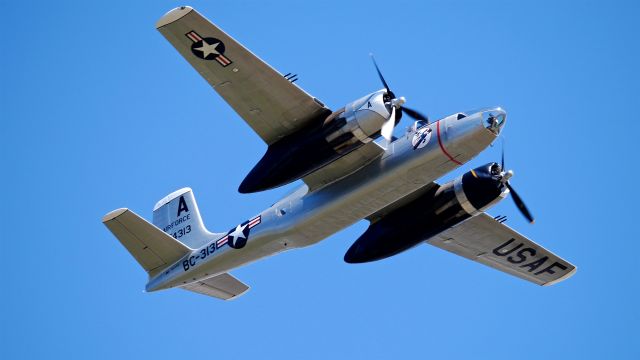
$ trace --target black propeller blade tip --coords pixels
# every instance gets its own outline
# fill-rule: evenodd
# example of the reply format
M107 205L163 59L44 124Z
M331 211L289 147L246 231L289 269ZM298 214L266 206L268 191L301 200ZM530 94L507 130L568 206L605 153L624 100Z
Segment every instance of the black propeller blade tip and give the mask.
M512 198L515 204L522 214L529 222L531 224L533 224L535 220L524 203L524 202L513 188L509 183L510 182L506 182L505 184L511 193Z
M370 56L376 69L378 75L385 88L386 89L388 94L391 95L392 93L380 70L373 54L371 53L370 52Z
M428 116L422 114L417 111L407 107L403 105L401 109L405 113L412 118L416 120L427 121L425 122L429 123L429 119Z
M503 136L502 138L502 142L501 159L501 168L504 172L505 166L505 141Z

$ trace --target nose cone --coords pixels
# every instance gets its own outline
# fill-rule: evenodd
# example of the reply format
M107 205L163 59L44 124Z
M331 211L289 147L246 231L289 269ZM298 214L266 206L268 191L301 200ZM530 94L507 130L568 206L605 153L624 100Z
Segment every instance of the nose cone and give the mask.
M483 123L485 127L496 135L498 135L505 124L506 120L506 113L500 106L495 108L486 110L482 112Z
M495 108L485 109L469 112L467 116L448 117L440 127L442 138L447 151L454 160L458 163L464 163L477 155L493 142L498 135L505 123L506 117L506 112L500 108Z

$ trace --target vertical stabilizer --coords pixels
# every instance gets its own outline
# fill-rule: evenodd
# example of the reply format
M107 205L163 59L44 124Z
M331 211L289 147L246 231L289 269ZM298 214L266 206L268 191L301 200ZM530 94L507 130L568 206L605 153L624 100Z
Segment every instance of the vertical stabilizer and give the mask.
M197 248L210 240L213 235L204 226L191 188L183 188L170 194L158 202L155 206L153 212L153 224L168 234L191 248Z

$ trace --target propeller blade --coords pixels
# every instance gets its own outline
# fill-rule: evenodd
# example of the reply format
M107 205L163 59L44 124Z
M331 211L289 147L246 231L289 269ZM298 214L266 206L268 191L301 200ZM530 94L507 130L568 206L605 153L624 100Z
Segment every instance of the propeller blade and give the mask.
M388 94L393 97L390 89L381 72L373 55L374 54L370 54L371 58L373 62L379 77L381 81L386 89Z
M501 170L503 170L504 172L505 166L505 144L504 137L502 137L502 146L501 163Z
M407 106L402 106L402 111L406 114L412 118L416 120L426 121L428 124L429 122L428 116L426 116L422 114L415 110L405 107Z
M393 131L395 126L395 121L396 111L395 107L391 106L391 115L387 121L385 122L381 128L381 136L383 136L387 141L387 146L391 140Z
M511 183L507 182L505 184L510 191L515 204L520 211L523 215L529 222L533 224L534 223L534 219L533 217L527 208L523 201L510 184Z

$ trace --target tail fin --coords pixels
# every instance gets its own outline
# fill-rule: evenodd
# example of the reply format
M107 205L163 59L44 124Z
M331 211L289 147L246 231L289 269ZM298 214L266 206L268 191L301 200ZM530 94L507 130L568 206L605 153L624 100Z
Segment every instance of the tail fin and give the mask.
M148 273L150 277L154 276L160 271L166 267L177 261L183 256L191 251L188 247L176 240L148 222L130 210L124 208L115 210L104 216L102 220L105 225L118 239Z
M211 239L213 235L204 226L191 188L183 188L170 194L158 202L153 209L153 224L182 243L192 248L196 248L202 245Z

